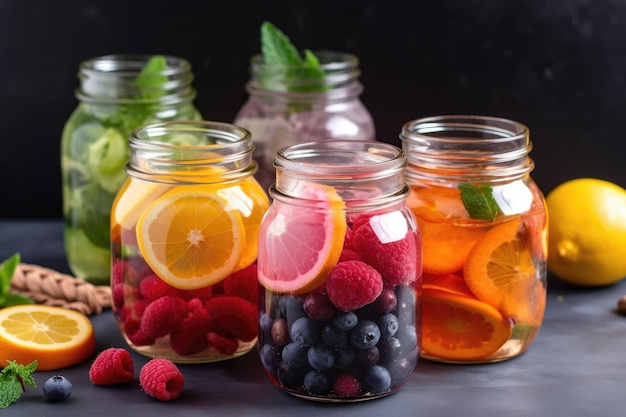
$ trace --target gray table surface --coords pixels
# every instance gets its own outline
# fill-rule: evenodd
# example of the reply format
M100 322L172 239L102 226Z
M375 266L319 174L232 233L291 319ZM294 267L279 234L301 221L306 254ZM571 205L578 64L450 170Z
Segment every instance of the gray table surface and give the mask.
M265 375L255 350L240 358L216 364L179 365L186 379L185 391L178 400L166 404L152 399L142 392L137 381L138 369L148 359L133 353L136 370L135 382L127 386L94 387L87 378L90 361L54 372L36 372L34 376L39 388L30 388L16 403L0 411L0 416L38 416L55 417L131 415L137 417L170 414L176 416L346 416L508 416L626 416L626 317L615 313L616 301L626 293L626 280L607 288L585 289L568 286L550 275L547 308L543 326L534 343L523 356L497 364L464 366L439 364L421 360L407 384L394 395L371 401L349 404L323 404L292 397L276 389ZM69 273L64 256L61 220L9 220L0 220L0 261L19 251L23 262L39 265ZM127 347L116 327L110 310L92 317L97 342L96 353L108 347ZM64 374L74 385L72 396L63 403L48 403L40 390L44 380L55 374Z

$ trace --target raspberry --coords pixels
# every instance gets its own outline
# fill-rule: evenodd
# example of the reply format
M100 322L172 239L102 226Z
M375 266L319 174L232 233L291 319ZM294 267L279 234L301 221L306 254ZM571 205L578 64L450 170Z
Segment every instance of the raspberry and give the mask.
M149 338L155 339L169 334L176 329L188 312L188 306L186 301L178 297L169 295L160 298L150 303L145 309L141 321L140 329Z
M258 289L257 264L253 264L242 270L236 272L227 277L223 282L224 290L224 294L227 295L238 296L247 300L254 304L258 304Z
M152 345L155 341L155 339L144 333L141 329L141 320L137 318L132 317L128 317L123 323L124 332L131 343L136 346L145 346Z
M359 380L353 376L348 374L342 374L337 376L333 382L333 390L335 394L339 397L347 398L356 396L360 393L361 389L361 385Z
M174 287L162 280L155 274L151 274L146 277L140 282L139 287L142 297L146 300L150 302L167 295L171 295L175 294L178 290Z
M342 262L355 260L362 261L362 259L358 253L354 250L345 248L342 251L338 262Z
M224 295L210 299L205 305L205 307L210 317L210 327L212 331L226 337L234 337L243 341L252 341L257 335L257 309L256 305L240 297Z
M381 275L372 267L360 261L339 262L331 271L327 280L326 287L330 300L340 309L344 311L350 311L358 309L374 301L381 294L383 287L383 281Z
M178 398L182 393L184 386L184 376L174 363L164 358L156 358L147 362L140 370L139 381L141 388L150 396L162 401L169 401Z
M208 345L206 334L209 330L209 315L205 309L200 299L195 298L188 302L190 312L181 322L177 329L171 333L170 341L172 349L178 354L182 356L189 356L204 350Z
M416 255L417 249L416 235L410 231L406 233L403 239L389 242L383 243L374 230L371 222L363 224L355 231L353 238L353 242L355 249L364 261L376 269L387 283L394 285L406 285L415 281L417 277L417 259Z
M96 385L113 385L129 383L133 381L134 375L134 365L130 353L126 350L122 348L107 348L99 354L91 365L89 372L89 379Z
M237 349L239 344L236 339L228 338L220 335L216 333L208 333L206 336L208 342L210 346L218 352L223 355L229 356L235 353Z

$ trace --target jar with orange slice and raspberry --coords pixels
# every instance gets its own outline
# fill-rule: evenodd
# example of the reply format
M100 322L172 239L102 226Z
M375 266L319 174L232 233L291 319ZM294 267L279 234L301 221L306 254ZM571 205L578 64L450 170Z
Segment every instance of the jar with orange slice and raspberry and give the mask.
M134 131L130 138L131 158L127 168L129 178L114 200L111 216L112 265L111 283L114 315L120 330L131 348L148 357L162 357L178 363L214 362L240 356L250 351L256 345L258 285L256 272L257 242L261 220L269 205L268 197L253 176L256 170L250 133L245 129L226 123L203 121L173 121L148 125Z
M528 127L515 121L494 117L461 115L431 117L409 121L404 125L400 136L408 162L406 177L411 189L408 203L415 215L422 234L423 254L422 357L435 361L455 363L488 363L514 358L527 350L535 338L542 324L546 301L547 213L543 195L530 175L535 165L529 155L531 146Z
M418 359L420 347L421 241L414 217L406 202L409 191L404 179L405 157L401 150L388 143L351 141L309 142L282 148L275 157L276 181L270 188L272 203L261 225L258 252L258 278L261 285L258 344L261 361L272 382L281 390L298 397L327 402L357 401L381 397L398 391L411 375Z

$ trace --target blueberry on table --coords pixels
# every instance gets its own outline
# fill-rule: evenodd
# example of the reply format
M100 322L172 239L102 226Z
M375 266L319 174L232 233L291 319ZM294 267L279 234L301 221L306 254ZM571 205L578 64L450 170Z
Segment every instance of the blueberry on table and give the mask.
M63 376L59 375L55 375L46 380L43 386L43 392L46 397L49 401L56 402L64 401L71 395L72 389L72 385L70 381Z

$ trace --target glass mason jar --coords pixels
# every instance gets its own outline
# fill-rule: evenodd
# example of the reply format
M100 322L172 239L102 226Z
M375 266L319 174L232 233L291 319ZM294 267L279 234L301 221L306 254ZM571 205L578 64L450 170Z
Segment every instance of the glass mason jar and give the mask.
M213 362L240 356L254 348L257 337L258 315L257 305L259 294L256 267L258 232L262 217L269 205L268 197L253 176L257 167L252 157L253 145L248 131L230 124L204 121L171 121L148 125L134 131L130 139L131 158L127 168L129 177L113 202L111 218L113 314L120 329L131 348L147 357L163 357L179 363Z
M94 283L104 284L110 281L110 257L109 220L112 201L127 177L124 169L129 157L128 139L133 129L152 122L179 119L202 119L192 102L196 94L191 85L193 77L189 62L181 58L160 56L162 69L140 76L142 70L150 61L150 56L134 55L107 55L81 62L79 70L80 85L75 93L79 103L67 121L62 132L61 155L63 210L65 222L65 248L68 264L75 275Z
M404 153L394 146L374 141L333 141L304 143L284 148L277 153L275 164L277 168L276 183L270 188L271 206L263 220L259 234L258 277L261 285L258 348L263 365L275 386L292 395L318 401L357 401L384 396L399 390L412 373L419 356L419 310L421 294L421 241L414 217L406 203L409 190L404 180L403 171L406 164Z
M246 87L249 97L235 117L234 123L251 131L255 145L254 158L260 166L256 176L266 192L275 179L274 158L276 153L280 148L302 142L330 140L375 140L375 129L372 117L360 99L364 87L358 80L360 73L358 57L350 54L327 51L321 51L316 54L325 73L323 78L310 78L306 69L265 65L261 55L254 56L251 60L251 78Z
M482 363L502 361L518 356L528 349L541 326L546 302L546 272L547 214L543 194L529 175L535 166L529 155L531 146L528 127L514 121L493 117L454 115L427 118L410 121L404 125L400 136L408 159L406 177L411 189L409 205L415 214L423 239L423 275L422 357L436 361L458 363Z

